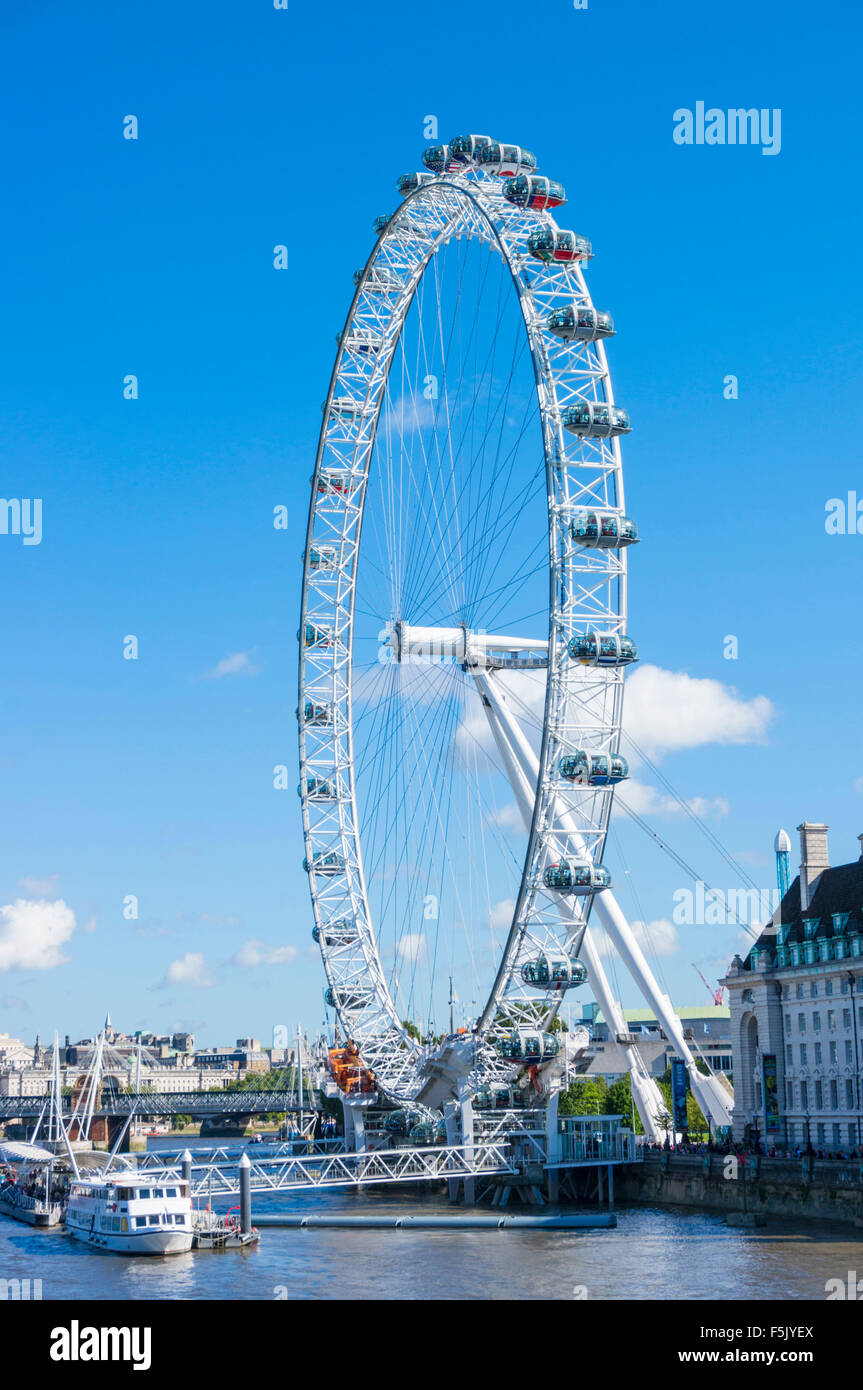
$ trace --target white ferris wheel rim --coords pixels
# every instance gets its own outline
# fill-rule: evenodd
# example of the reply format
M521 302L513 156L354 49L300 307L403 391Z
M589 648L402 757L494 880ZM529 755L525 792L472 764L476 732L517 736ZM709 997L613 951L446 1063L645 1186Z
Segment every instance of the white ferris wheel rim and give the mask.
M525 951L568 949L579 921L586 923L592 896L579 900L580 913L564 932L539 875L555 853L572 853L572 834L560 829L564 809L572 820L573 804L594 865L601 863L611 806L612 787L561 789L553 769L560 752L584 744L577 731L591 729L590 748L618 752L623 678L619 668L594 670L587 678L565 656L569 637L597 630L626 633L626 550L592 552L585 570L564 528L574 507L587 505L624 514L622 470L618 438L571 441L562 428L561 410L578 400L615 404L602 340L561 344L544 327L547 312L566 303L594 307L580 266L537 263L524 251L528 231L557 225L548 212L520 210L502 198L501 181L467 166L463 173L445 173L410 192L377 240L351 304L330 381L315 463L304 562L299 679L300 796L315 927L331 996L346 1036L353 1039L382 1092L395 1104L412 1104L421 1088L422 1047L405 1031L383 969L364 873L353 759L352 664L355 596L367 483L390 366L418 285L434 255L455 234L481 239L496 250L510 271L532 360L548 486L549 570L548 672L538 776L518 900L494 980L476 1027L475 1083L504 1073L490 1045L505 1003L505 1027L534 1026L556 1006L554 995L525 990L515 977ZM324 811L309 792L310 779L331 775L337 795ZM313 567L316 551L329 543L338 551L338 564L324 575ZM321 650L303 645L307 628L331 630L332 646ZM322 490L335 471L348 475L343 496ZM305 718L307 707L329 710L330 723L316 725ZM336 871L315 868L316 856L336 855ZM371 342L376 335L382 347L364 355L349 344ZM347 420L332 405L347 399L356 407Z

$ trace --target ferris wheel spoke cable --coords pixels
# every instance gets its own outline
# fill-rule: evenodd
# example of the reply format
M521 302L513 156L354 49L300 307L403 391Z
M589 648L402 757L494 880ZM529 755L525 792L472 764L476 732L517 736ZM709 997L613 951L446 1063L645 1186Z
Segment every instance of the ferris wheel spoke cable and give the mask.
M715 889L701 876L654 830L630 807L625 803L618 792L614 801L628 816L674 860L694 881L704 883L705 891L717 902L723 897L721 890ZM761 928L754 928L741 919L735 910L733 914L737 923L755 939L761 935Z
M748 886L760 892L759 885L738 862L715 833L698 814L690 804L680 795L662 772L630 735L625 735L627 740L639 756L651 769L654 774L677 803L697 826L729 865Z

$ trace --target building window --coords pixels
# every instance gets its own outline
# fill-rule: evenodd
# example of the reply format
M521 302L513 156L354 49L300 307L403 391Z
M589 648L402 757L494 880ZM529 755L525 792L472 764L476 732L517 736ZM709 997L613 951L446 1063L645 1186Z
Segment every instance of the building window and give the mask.
M800 1046L800 1062L802 1066L807 1065L807 1045L803 1042Z
M846 1007L843 1011L843 1027L849 1030L852 1026L852 1019L851 1010Z
M810 997L814 998L818 997L819 990L817 981L813 981L810 986Z
M789 1067L793 1065L793 1047L790 1043L786 1045L786 1062Z
M815 1032L821 1032L821 1016L820 1012L816 1011L813 1014L813 1028Z
M790 1034L791 1030L791 1016L786 1014L784 1019L785 1025L785 1030L786 1034ZM861 1019L861 1023L863 1023L863 1019Z
M830 1092L830 1109L835 1111L839 1109L838 1092L838 1082L834 1079L829 1082Z
M787 1094L787 1109L791 1110L793 1107L793 1086L790 1080L786 1082Z
M850 1110L854 1109L854 1082L850 1079L846 1079L845 1084L845 1096L846 1108Z
M808 1108L808 1083L804 1080L801 1084L801 1107L805 1112Z
M823 1086L821 1081L815 1081L815 1108L819 1110L823 1109Z
M820 1042L816 1042L814 1045L815 1065L822 1065L822 1046Z
M838 1062L838 1044L834 1041L829 1042L829 1052L830 1062L834 1064Z
M853 1045L851 1039L846 1039L844 1045L845 1062L852 1065L854 1060L853 1051Z
M796 987L796 998L801 1000L804 996L804 986L802 983L798 983Z
M828 1030L832 1031L835 1030L836 1024L836 1015L835 1010L829 1009L827 1012L827 1024Z
M825 985L825 992L828 997L833 995L833 981L827 981Z
M798 1030L803 1033L806 1029L806 1017L804 1013L798 1013ZM819 1017L816 1014L815 1017Z
M819 1146L823 1146L826 1141L826 1131L824 1123L819 1123L816 1128L816 1138Z
M841 1144L841 1126L838 1124L833 1124L833 1145L838 1148Z

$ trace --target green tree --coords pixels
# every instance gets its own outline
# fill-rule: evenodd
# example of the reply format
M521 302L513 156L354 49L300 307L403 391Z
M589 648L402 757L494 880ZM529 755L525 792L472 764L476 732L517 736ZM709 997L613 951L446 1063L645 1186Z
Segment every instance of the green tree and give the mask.
M599 1075L577 1080L561 1093L559 1108L559 1115L591 1115L606 1113L606 1104L608 1089L604 1077Z

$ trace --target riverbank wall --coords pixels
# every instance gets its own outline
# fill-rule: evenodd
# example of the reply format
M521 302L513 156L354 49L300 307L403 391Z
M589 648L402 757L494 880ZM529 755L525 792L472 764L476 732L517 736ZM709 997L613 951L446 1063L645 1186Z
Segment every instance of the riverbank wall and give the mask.
M618 1168L615 1174L615 1195L619 1200L652 1205L680 1205L765 1216L790 1217L816 1221L831 1221L856 1224L863 1229L863 1163L802 1158L789 1160L750 1156L745 1163L728 1154L680 1155L672 1153L647 1154L641 1163Z

